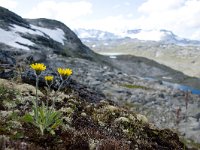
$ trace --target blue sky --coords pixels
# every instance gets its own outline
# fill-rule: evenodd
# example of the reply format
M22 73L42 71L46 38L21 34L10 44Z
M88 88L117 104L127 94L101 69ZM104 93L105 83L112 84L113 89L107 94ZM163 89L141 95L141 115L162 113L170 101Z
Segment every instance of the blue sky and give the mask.
M0 6L3 6L25 18L40 18L42 17L59 20L66 24L66 25L72 29L77 28L91 28L109 31L112 32L119 32L126 29L137 29L139 28L148 30L151 29L166 29L172 31L176 34L182 37L193 39L200 40L200 21L199 17L200 11L200 0L28 0L0 0Z

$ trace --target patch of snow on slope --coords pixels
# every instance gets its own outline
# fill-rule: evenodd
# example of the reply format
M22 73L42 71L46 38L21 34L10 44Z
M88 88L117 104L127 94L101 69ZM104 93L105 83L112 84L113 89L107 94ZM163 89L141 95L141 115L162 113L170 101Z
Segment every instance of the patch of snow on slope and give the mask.
M7 31L0 28L0 42L5 43L7 45L18 48L26 50L31 50L27 47L19 44L17 43L20 43L28 45L33 45L34 43L26 39L21 37L20 35L15 32L17 31Z
M99 34L99 38L102 39L105 37L105 33L103 32Z
M61 29L57 28L53 30L54 29L49 29L36 26L32 25L30 26L34 29L36 29L44 33L54 40L58 42L63 44L64 46L64 41L63 40L65 39L64 35L65 35L64 31Z
M37 30L33 31L35 30L28 29L17 25L11 25L15 28L12 28L14 31L24 33L34 34L42 36L44 36L44 33L40 32L42 31Z

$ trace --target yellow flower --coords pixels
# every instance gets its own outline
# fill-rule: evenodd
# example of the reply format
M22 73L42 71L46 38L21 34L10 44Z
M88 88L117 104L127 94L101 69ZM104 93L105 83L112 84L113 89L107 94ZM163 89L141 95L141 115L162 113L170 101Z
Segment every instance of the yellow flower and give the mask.
M55 78L52 76L45 76L45 80L47 81L51 81Z
M68 68L64 69L62 68L58 68L57 70L59 74L63 77L66 76L70 76L72 74L72 70Z
M34 71L35 69L36 74L39 75L42 71L46 70L46 66L44 64L40 63L34 63L36 64L31 64L30 66Z
M65 72L67 76L70 76L72 74L72 70L68 68L64 70L66 71Z

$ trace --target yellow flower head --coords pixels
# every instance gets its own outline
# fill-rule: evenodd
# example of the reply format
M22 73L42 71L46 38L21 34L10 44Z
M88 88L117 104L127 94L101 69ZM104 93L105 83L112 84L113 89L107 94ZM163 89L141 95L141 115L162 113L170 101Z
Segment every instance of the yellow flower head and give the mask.
M30 66L34 71L35 69L36 74L39 75L42 71L46 70L46 66L44 64L40 63L34 63L36 64L31 64Z
M70 76L72 74L72 70L68 68L64 69L62 68L58 68L57 70L59 74L63 77L66 76Z
M55 78L52 76L45 76L45 80L47 81L51 81Z

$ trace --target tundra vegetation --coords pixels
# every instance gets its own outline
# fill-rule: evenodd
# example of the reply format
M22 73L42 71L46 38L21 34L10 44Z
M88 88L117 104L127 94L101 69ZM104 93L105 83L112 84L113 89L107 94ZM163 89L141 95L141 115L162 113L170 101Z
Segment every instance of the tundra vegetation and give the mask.
M68 82L72 74L72 70L68 68L57 68L56 76L49 74L43 74L47 69L46 65L39 63L30 64L31 69L34 73L35 77L35 82L34 86L17 81L11 81L3 79L0 79L0 110L0 149L9 149L7 148L19 149L86 149L90 150L95 149L115 149L119 150L140 149L175 149L179 150L185 147L183 142L181 142L177 134L168 129L158 129L153 124L149 123L147 118L143 115L131 111L125 107L120 106L109 100L102 100L98 102L89 102L78 96L78 94L73 91L68 89ZM136 86L122 85L128 88L145 88ZM41 85L40 82L46 83Z

